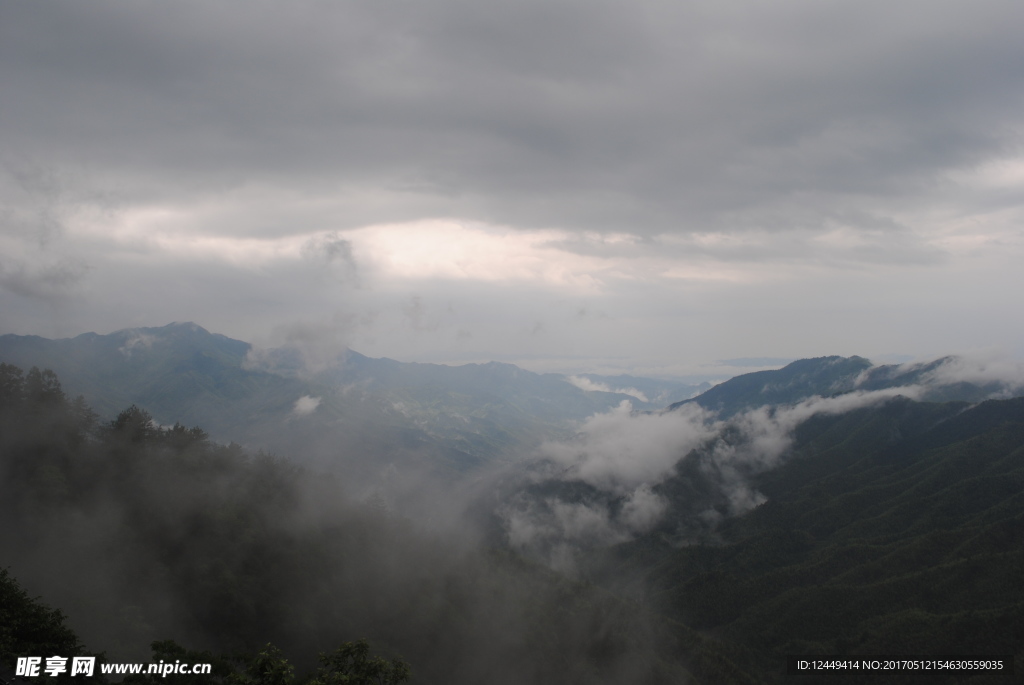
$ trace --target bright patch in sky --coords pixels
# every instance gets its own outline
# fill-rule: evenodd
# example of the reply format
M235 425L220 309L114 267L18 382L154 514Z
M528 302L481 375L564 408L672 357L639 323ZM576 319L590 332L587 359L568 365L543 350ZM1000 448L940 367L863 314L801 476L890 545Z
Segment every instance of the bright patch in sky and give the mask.
M264 343L297 341L320 357L344 348L411 361L507 361L562 372L724 375L705 368L715 359L843 354L932 356L992 345L1024 357L1024 321L1017 314L1024 285L1024 72L1024 4L991 0L893 4L865 1L698 4L639 0L639 4L552 2L474 5L452 2L269 3L253 13L243 1L125 4L98 0L87 3L7 3L0 27L0 79L5 85L0 131L0 332L57 337L190 320L233 337Z
M395 225L374 226L343 234L351 239L357 251L386 278L417 280L443 279L494 282L529 281L583 291L594 291L601 283L600 275L612 267L611 261L569 253L559 249L554 243L566 237L566 233L555 231L519 231L508 228L489 227L481 224L469 225L453 221L434 220Z

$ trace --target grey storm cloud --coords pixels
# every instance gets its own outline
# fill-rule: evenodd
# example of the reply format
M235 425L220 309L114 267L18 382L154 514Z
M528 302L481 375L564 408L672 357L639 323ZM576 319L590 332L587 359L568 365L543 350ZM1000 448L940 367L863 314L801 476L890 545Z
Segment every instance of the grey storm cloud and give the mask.
M1024 5L1004 1L699 3L556 0L519 2L258 0L0 2L0 303L2 332L62 335L188 320L263 345L289 327L329 330L329 351L344 342L370 355L429 361L525 361L550 371L694 373L701 360L736 357L906 353L940 355L986 344L1020 348L1021 325L1007 314L1020 287L1024 70Z
M0 131L11 149L45 164L91 165L128 200L180 193L210 193L249 183L316 184L353 196L352 220L398 220L429 215L476 216L511 225L661 232L736 229L820 228L832 221L861 230L900 231L889 214L930 194L946 173L1002 155L1019 143L1024 51L1015 29L1024 22L1024 7L1012 2L741 3L722 6L660 2L341 2L26 3L7 0L0 4L0 73L6 94ZM363 198L368 187L391 198Z
M82 281L88 271L88 267L84 263L67 260L61 260L56 262L29 266L21 262L10 262L0 259L0 287L21 296L43 300L62 299L68 297L73 287Z

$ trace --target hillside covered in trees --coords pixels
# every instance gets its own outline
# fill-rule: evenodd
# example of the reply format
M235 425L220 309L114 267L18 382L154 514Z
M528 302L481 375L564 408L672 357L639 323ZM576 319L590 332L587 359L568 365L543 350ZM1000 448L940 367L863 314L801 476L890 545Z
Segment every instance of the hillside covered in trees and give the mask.
M622 576L626 567L643 577L654 604L670 616L742 649L733 656L765 682L782 682L782 676L768 677L782 654L1016 654L1018 670L1024 653L1024 438L1024 399L989 401L973 406L962 403L929 404L896 398L887 403L834 416L813 416L797 428L791 455L784 465L759 475L755 483L768 501L742 516L726 518L714 529L715 541L679 546L679 530L688 530L692 511L683 504L699 496L700 451L681 461L674 476L659 487L675 505L655 530L613 549L609 579ZM1006 675L973 677L969 682L1013 682ZM956 677L931 674L928 682L962 682Z
M401 516L377 496L357 501L345 493L344 472L326 476L280 458L213 442L199 427L159 426L141 407L130 407L102 423L82 399L68 399L53 372L0 365L0 533L7 614L23 617L0 635L0 657L8 665L27 650L103 653L111 660L147 660L154 641L161 656L206 653L236 677L262 678L256 663L292 665L300 680L319 677L317 657L366 638L377 655L409 664L413 683L783 683L785 654L1014 654L1020 669L1024 632L1024 400L928 404L900 398L840 413L812 416L798 425L781 464L750 476L766 501L741 515L732 515L708 482L709 458L745 438L726 429L679 459L671 475L652 489L669 504L656 526L628 540L580 548L574 578L550 570L512 544L491 513L507 491L487 492L471 504L481 524L443 534ZM535 481L520 491L583 501L592 496L583 483ZM1011 683L1007 675L931 676L926 682Z
M13 577L68 615L68 623L89 647L121 660L147 660L150 642L168 639L216 653L256 652L269 642L280 647L301 673L313 671L316 654L364 637L385 656L399 655L412 666L414 682L686 682L691 672L728 673L733 667L701 636L592 585L567 580L501 549L435 538L387 511L379 501L355 502L344 499L336 479L298 469L288 461L211 442L200 428L155 426L145 411L133 406L103 425L81 400L68 401L53 373L1 366L2 476L0 549ZM27 643L15 641L3 657L9 659ZM699 663L689 664L688 653L701 651Z

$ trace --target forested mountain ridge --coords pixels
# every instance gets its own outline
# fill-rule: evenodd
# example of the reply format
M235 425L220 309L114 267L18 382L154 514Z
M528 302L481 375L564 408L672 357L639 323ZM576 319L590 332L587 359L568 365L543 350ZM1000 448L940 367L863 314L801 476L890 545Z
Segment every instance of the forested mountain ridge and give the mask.
M743 516L724 518L715 529L716 540L679 547L678 536L693 530L687 523L695 512L685 497L692 494L697 452L680 462L677 476L656 488L673 502L671 509L656 529L613 550L615 578L625 566L643 574L655 605L697 629L708 630L739 649L739 662L751 671L768 674L784 654L1016 654L1018 670L1024 653L1024 496L1024 398L986 402L973 406L963 403L933 404L895 398L880 406L862 408L842 414L813 416L798 427L789 460L753 479L767 501ZM976 676L969 682L1013 682L1009 677ZM783 682L785 677L778 671L762 682ZM951 677L946 680L933 674L929 682L962 682Z
M33 366L54 370L69 393L83 396L100 415L111 418L127 406L136 404L153 413L158 420L168 424L178 421L190 422L204 417L209 431L211 419L219 429L222 418L217 408L233 404L240 407L238 413L273 410L288 410L293 402L308 389L302 384L275 374L251 371L243 368L251 345L216 334L212 334L191 322L155 328L128 329L105 335L86 333L73 338L51 340L35 336L0 335L0 360L26 369ZM239 436L224 435L225 441Z
M863 357L829 356L795 361L780 369L754 372L734 377L694 397L669 405L669 411L692 403L714 412L723 420L744 411L764 406L791 405L814 396L829 397L853 392L905 388L916 399L938 402L951 401L981 401L995 396L1006 397L1024 394L1024 379L1013 377L994 377L992 373L963 369L962 359L955 357L945 357L925 363L894 365L874 365Z
M179 323L157 328L128 329L107 335L85 334L70 339L50 340L33 336L0 335L0 361L24 367L53 368L71 394L83 394L95 411L108 418L132 403L145 408L161 423L199 423L216 439L279 451L291 451L324 469L337 464L374 471L386 463L431 465L458 471L534 448L542 439L571 435L574 423L627 401L644 410L661 408L622 392L583 390L557 374L536 374L505 363L471 364L456 367L370 358L349 349L329 363L310 364L297 349L254 350L250 344L211 333L193 323ZM665 392L688 392L683 386L648 381ZM367 452L378 456L374 464L357 463Z
M916 389L918 399L979 401L1000 392L1014 394L1024 389L994 382L957 381L940 377L952 358L917 365L875 366L862 357L827 357L799 360L781 369L743 374L711 388L628 376L538 374L497 362L451 366L374 359L347 349L338 357L312 362L299 347L256 350L248 343L212 333L193 323L177 323L157 328L126 329L107 335L89 333L68 339L50 340L34 336L0 335L0 362L54 369L71 394L80 394L106 419L132 403L144 408L161 423L201 424L215 439L278 451L293 450L321 468L359 469L369 477L387 464L462 472L492 461L525 454L545 440L567 438L588 417L608 411L625 401L638 411L661 411L661 399L700 394L670 405L670 410L692 403L713 411L723 420L754 407L796 403L811 397L902 387ZM377 456L371 464L361 457L369 452Z
M691 402L717 413L725 419L743 410L765 405L792 404L811 396L828 396L852 390L857 376L873 366L869 360L856 356L848 358L832 356L794 361L781 369L752 372L735 377L717 385L694 398L671 404L670 411Z
M399 654L413 666L413 683L751 683L712 640L591 585L568 580L500 549L478 549L438 537L389 512L378 500L356 501L346 498L338 478L306 471L286 461L211 442L202 428L159 427L144 410L132 406L104 425L83 402L68 400L53 372L0 365L0 531L2 562L21 583L67 612L70 624L91 648L106 650L109 659L144 660L150 641L168 639L214 651L259 650L269 641L280 646L302 672L312 670L315 653L364 636L386 654ZM0 657L9 660L45 646L32 638L31 625L20 621L0 631ZM47 649L79 648L75 635L58 631L62 644ZM33 612L5 602L0 613L5 618ZM0 590L16 598L25 594L5 576Z
M736 413L734 423L690 411L706 437L647 492L666 503L650 527L634 529L628 541L593 538L580 554L580 583L531 563L514 551L511 528L495 527L482 539L428 530L389 511L384 499L355 500L344 494L348 471L330 476L210 440L204 429L155 424L145 410L132 406L101 422L83 400L68 400L55 373L1 365L0 375L0 547L14 577L72 616L91 648L138 654L148 640L173 637L187 644L218 649L255 648L272 639L308 669L313 654L361 636L412 663L418 682L494 682L494 663L510 669L507 682L782 683L785 653L1016 654L1019 668L1024 641L1024 399L933 403L855 388L828 400L799 400L832 410L800 414L789 404ZM595 524L581 500L595 493L581 480L530 481L537 496L573 526ZM779 457L748 471L722 470L721 456L741 453L759 422L773 429ZM697 424L672 421L683 409L656 415L620 411L608 426L690 430ZM761 495L751 509L734 509L727 488L739 484ZM487 511L518 494L484 490L474 506ZM621 514L632 504L614 492L606 503ZM1004 678L978 675L967 682L1011 682ZM871 402L842 404L862 391ZM518 371L494 364L497 375Z

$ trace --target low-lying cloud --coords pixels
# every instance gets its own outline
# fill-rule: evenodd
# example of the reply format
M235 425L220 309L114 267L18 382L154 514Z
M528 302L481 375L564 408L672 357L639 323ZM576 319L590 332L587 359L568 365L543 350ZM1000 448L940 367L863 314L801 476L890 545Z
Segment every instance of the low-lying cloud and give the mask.
M309 396L307 395L296 400L292 413L296 416L306 416L313 413L321 404L322 398Z
M358 325L355 317L344 312L338 312L327 321L300 321L276 327L271 337L276 346L253 346L247 354L244 367L251 370L264 371L281 375L308 378L326 370L343 364L348 353L348 340L352 330Z
M624 394L629 395L643 402L648 403L651 401L641 390L631 387L614 388L606 383L595 381L584 376L572 375L574 376L567 376L566 380L575 386L587 392L594 391Z
M635 414L629 401L624 401L609 413L594 415L585 422L573 441L546 443L541 449L543 456L564 468L563 479L579 480L601 489L623 494L642 484L656 483L668 475L680 457L715 435L714 416L696 404L683 405L678 411L654 414Z
M928 385L950 385L958 383L969 383L981 385L997 384L1009 391L1024 386L1024 364L993 351L987 351L944 358L941 364L925 373L921 382Z
M572 440L544 443L533 484L508 501L499 512L512 546L541 558L559 570L571 573L575 567L575 549L620 543L657 526L671 505L659 487L676 474L682 459L692 460L716 504L696 513L703 526L712 528L725 516L741 515L767 501L754 485L754 476L781 465L792 444L794 429L814 415L836 415L879 404L900 396L916 400L928 393L927 385L917 384L873 390L859 390L832 397L813 396L789 406L763 406L740 413L724 420L693 402L661 413L637 413L626 400L613 411L589 417ZM952 371L934 378L951 379ZM978 371L969 364L962 368Z

